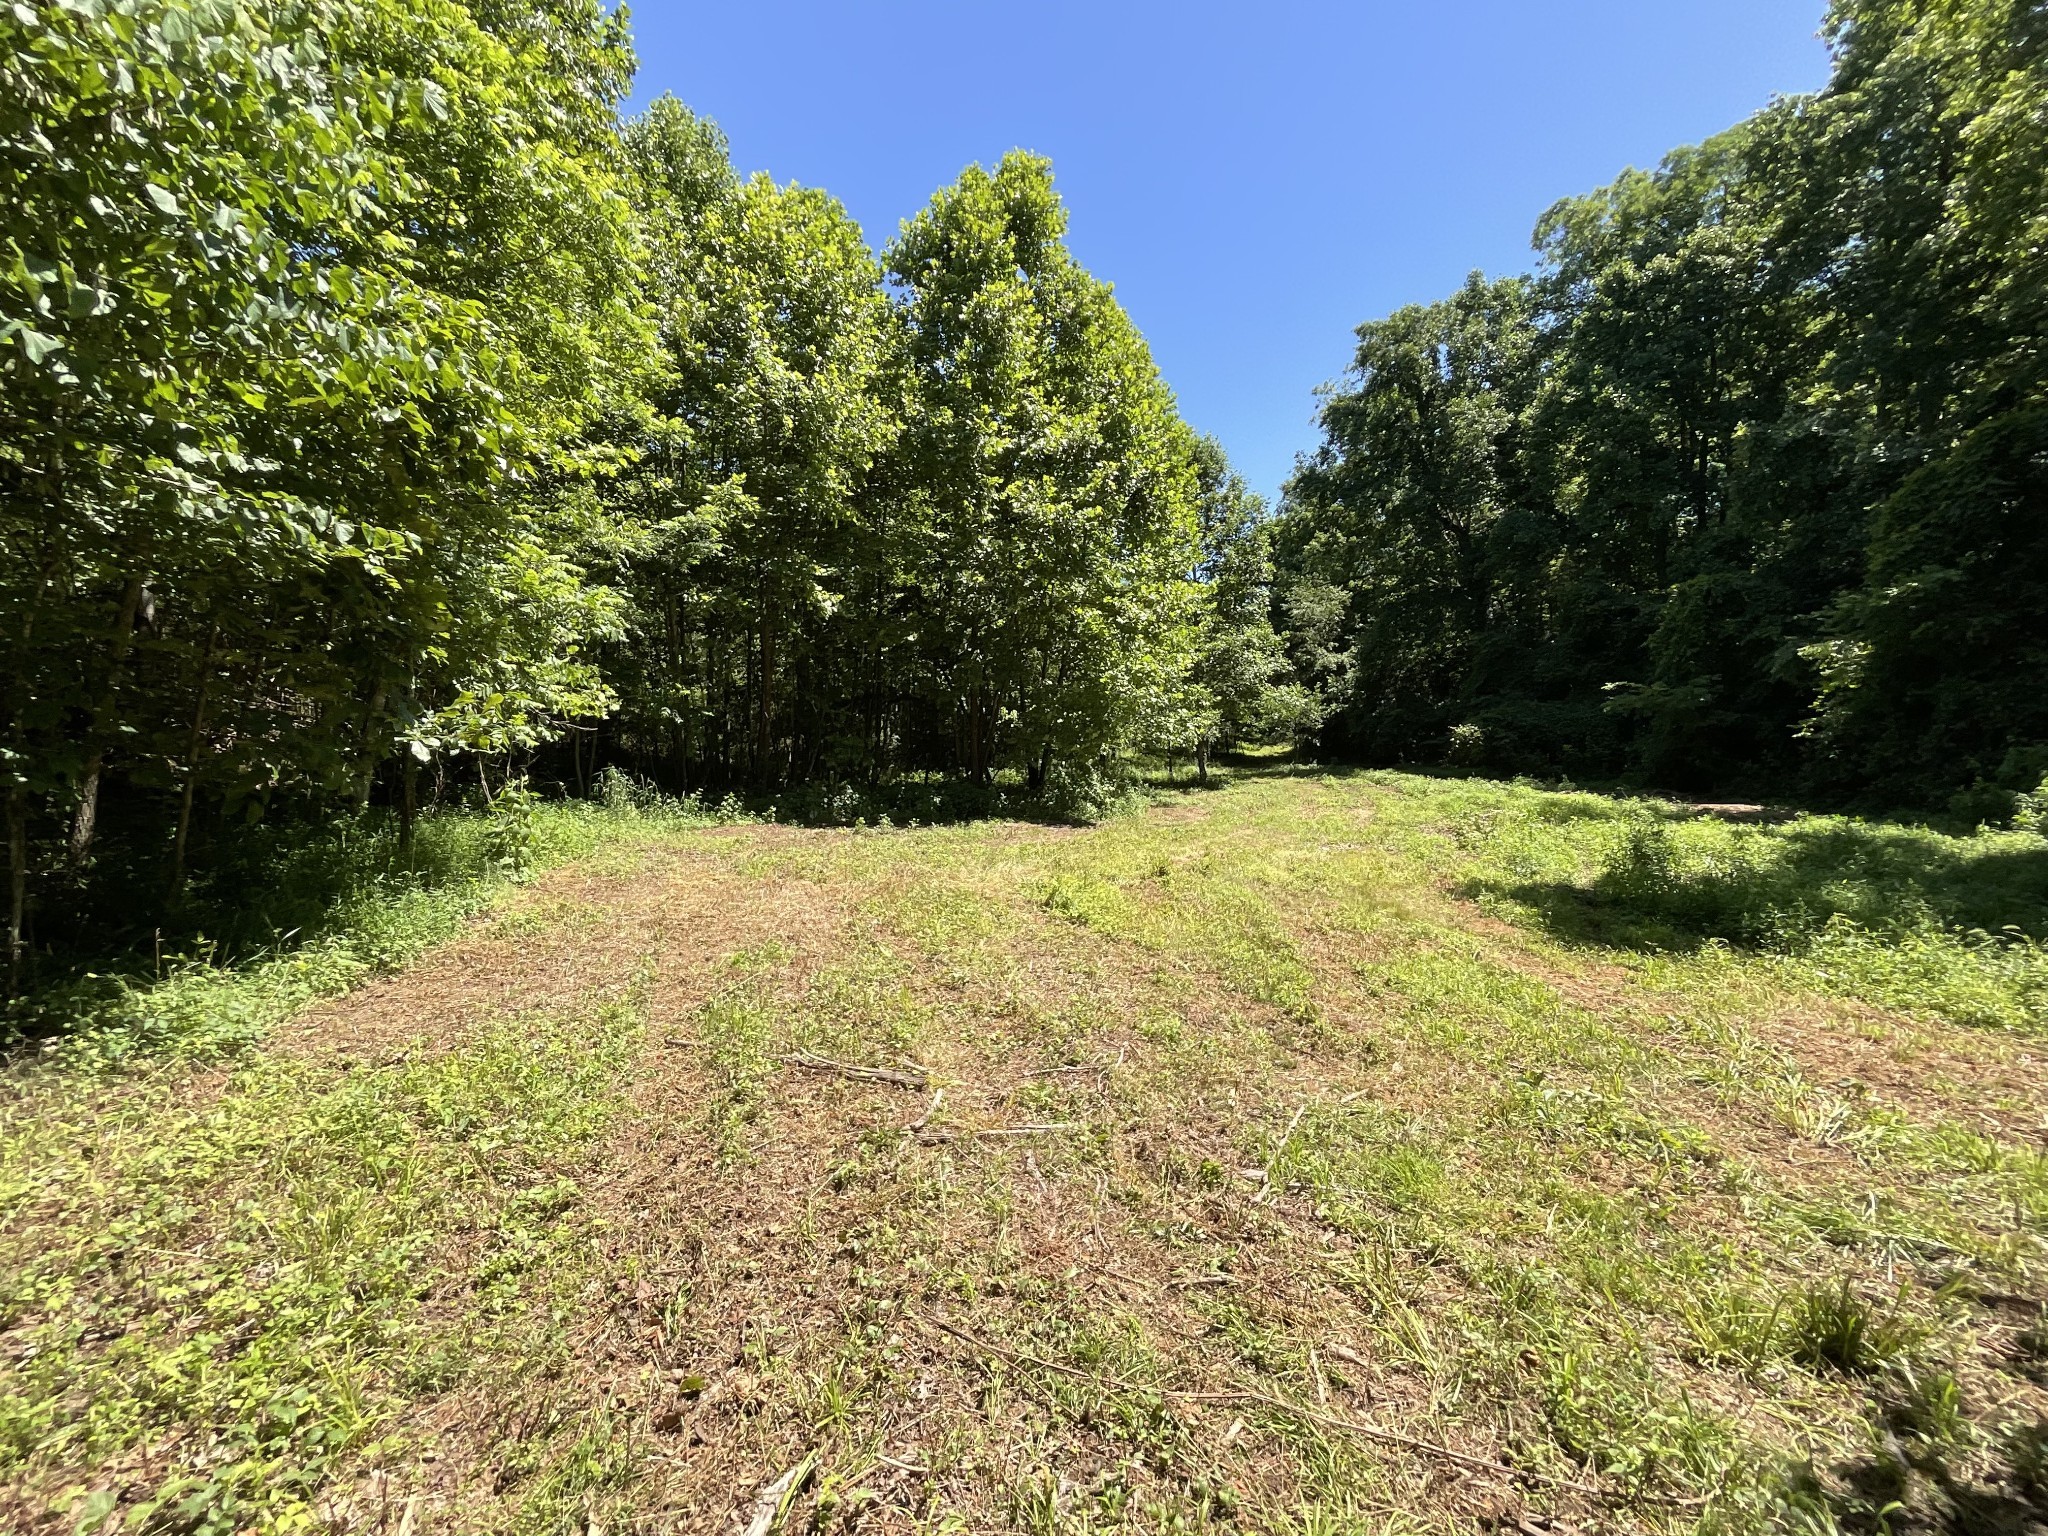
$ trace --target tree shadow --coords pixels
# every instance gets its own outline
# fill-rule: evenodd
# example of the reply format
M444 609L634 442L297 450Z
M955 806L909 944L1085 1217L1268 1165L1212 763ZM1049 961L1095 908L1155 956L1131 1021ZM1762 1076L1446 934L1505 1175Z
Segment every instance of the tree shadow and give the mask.
M1467 895L1501 895L1527 908L1553 937L1575 944L1642 950L1691 952L1713 941L1745 947L1775 946L1821 930L1838 917L1879 933L1934 927L2012 939L2048 940L2048 838L1958 839L1910 825L1818 819L1744 828L1740 836L1690 836L1686 826L1714 813L1685 808L1652 811L1638 804L1613 814L1629 818L1628 835L1587 882L1472 880Z

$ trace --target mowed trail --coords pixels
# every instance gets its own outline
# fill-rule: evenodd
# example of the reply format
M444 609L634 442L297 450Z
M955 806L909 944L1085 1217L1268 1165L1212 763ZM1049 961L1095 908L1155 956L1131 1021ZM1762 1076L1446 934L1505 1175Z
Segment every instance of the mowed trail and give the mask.
M636 988L647 1020L618 1122L577 1176L602 1247L554 1361L518 1384L486 1379L417 1408L406 1431L426 1452L408 1477L369 1480L352 1507L380 1523L435 1509L462 1529L513 1523L525 1496L522 1445L599 1414L644 1436L631 1499L634 1517L698 1530L745 1517L791 1467L809 1466L793 1497L808 1513L871 1530L1009 1527L1032 1496L1066 1504L1087 1487L1138 1508L1281 1506L1300 1498L1292 1459L1255 1444L1244 1415L1270 1416L1213 1323L1209 1299L1249 1288L1335 1351L1307 1408L1338 1424L1347 1407L1395 1405L1360 1377L1370 1347L1353 1318L1334 1315L1275 1242L1330 1247L1329 1232L1294 1231L1258 1161L1242 1169L1246 1138L1271 1138L1318 1090L1312 1062L1228 1061L1231 1031L1290 1026L1276 1010L1167 977L1041 907L1015 854L1073 834L1019 826L975 845L995 866L950 875L885 852L881 876L850 834L728 834L716 852L657 850L627 873L556 872L500 919L399 976L300 1021L289 1048L333 1052L436 1050L491 1013L572 1007L589 988ZM1516 1497L1480 1443L1421 1454L1400 1497L1436 1499L1435 1487ZM1028 1356L1031 1337L1047 1324L1097 1370ZM1147 1036L1199 1031L1201 1068ZM833 1067L889 1069L892 1081L861 1080ZM1138 1367L1152 1388L1118 1378L1119 1362Z
M376 1438L325 1464L315 1510L331 1529L375 1531L746 1531L1741 1529L1778 1517L1790 1464L1845 1509L1891 1365L1828 1365L1793 1326L1813 1297L1859 1296L1959 1385L1963 1413L1988 1425L2037 1417L2047 1401L2025 1353L2040 1300L2023 1140L2048 1100L2048 1071L2031 1045L1800 994L1736 965L1709 988L1545 941L1456 896L1433 815L1383 785L1315 779L1248 784L1087 831L1010 824L854 833L751 827L634 837L543 877L419 963L299 1018L263 1049L318 1087L423 1071L522 1032L571 1061L585 1018L630 1014L619 1057L594 1078L591 1134L507 1164L517 1116L436 1121L482 1172L424 1251L404 1359L373 1368ZM1947 1483L2032 1518L1989 1450L1943 1464Z

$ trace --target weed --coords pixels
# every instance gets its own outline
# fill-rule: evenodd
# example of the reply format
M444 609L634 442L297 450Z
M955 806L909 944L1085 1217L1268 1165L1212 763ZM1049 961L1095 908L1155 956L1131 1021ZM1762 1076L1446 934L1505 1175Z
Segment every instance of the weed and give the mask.
M2036 1505L2048 1504L2048 1421L2015 1424L2008 1429L2001 1449L2015 1482Z
M1846 1374L1869 1375L1905 1358L1925 1336L1925 1327L1904 1314L1896 1303L1884 1311L1861 1298L1846 1281L1809 1288L1787 1309L1785 1322L1790 1358L1813 1369L1832 1369Z
M11 1318L28 1363L13 1376L0 1433L0 1474L26 1476L120 1453L176 1428L185 1436L169 1465L132 1493L134 1509L199 1533L286 1522L305 1509L324 1472L392 1417L402 1364L431 1348L433 1378L461 1377L478 1357L422 1332L421 1299L443 1282L442 1233L465 1213L497 1206L497 1235L475 1278L485 1303L505 1302L559 1239L576 1186L548 1172L590 1140L615 1107L610 1091L638 1018L631 1003L609 1000L580 1015L493 1021L469 1045L424 1062L337 1073L283 1057L259 1057L210 1108L182 1108L171 1095L137 1095L107 1124L92 1094L55 1081L11 1114L1 1165L17 1207L38 1213L28 1246L16 1227L0 1312ZM52 1137L79 1138L73 1158L50 1158ZM124 1321L111 1332L92 1322L113 1312Z

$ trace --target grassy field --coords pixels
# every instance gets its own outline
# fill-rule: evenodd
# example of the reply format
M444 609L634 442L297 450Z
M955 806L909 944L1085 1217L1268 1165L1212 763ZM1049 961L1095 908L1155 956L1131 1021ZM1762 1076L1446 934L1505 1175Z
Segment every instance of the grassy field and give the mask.
M0 1527L10 1531L767 1532L2038 1531L2048 1522L2048 954L2048 840L2029 832L1958 837L1818 817L1755 825L1672 805L1482 782L1272 768L1087 829L1016 823L811 830L633 806L539 809L506 856L503 829L440 829L496 877L363 885L294 950L90 994L94 1025L15 1055L0 1086Z

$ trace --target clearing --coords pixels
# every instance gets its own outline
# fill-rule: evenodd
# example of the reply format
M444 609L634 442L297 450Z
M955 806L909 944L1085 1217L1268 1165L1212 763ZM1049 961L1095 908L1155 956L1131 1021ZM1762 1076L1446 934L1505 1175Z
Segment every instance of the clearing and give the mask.
M2048 1519L2048 1328L2045 1324L2048 841L2026 832L1959 838L1815 818L1760 825L1677 806L1470 781L1294 769L1252 774L1087 830L1020 823L824 831L613 812L579 855L489 899L444 942L224 1054L34 1052L6 1068L0 1129L0 1527L12 1530L548 1532L2040 1530Z

